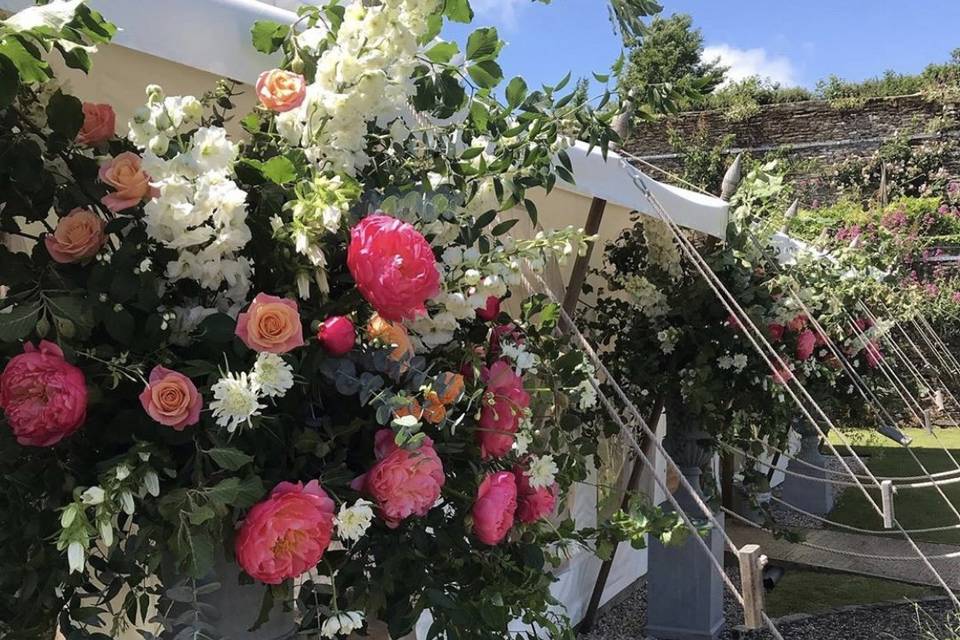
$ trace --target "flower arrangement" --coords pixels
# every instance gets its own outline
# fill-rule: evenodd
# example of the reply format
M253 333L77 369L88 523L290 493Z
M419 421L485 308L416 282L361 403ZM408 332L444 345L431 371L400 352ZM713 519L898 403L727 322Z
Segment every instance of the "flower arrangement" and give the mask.
M379 619L399 638L429 609L435 633L475 639L502 636L513 619L560 637L571 632L549 591L554 567L574 545L609 549L614 541L672 528L669 518L634 518L628 513L597 529L582 530L559 508L572 484L585 478L596 449L596 428L580 419L594 402L582 356L557 329L557 307L541 296L513 300L522 269L585 251L587 238L575 228L510 237L517 207L537 219L529 188L552 188L559 174L568 176L565 130L604 146L614 138L608 113L566 108L565 81L533 92L520 77L509 82L504 105L492 93L503 77L496 56L502 45L493 28L473 31L459 60L460 45L437 38L444 19L470 21L467 1L385 0L303 7L295 25L254 24L253 46L282 60L256 82L257 108L240 119L241 138L226 130L236 86L224 82L202 97L172 96L153 84L129 122L119 122L110 105L83 103L57 84L45 56L56 49L68 65L90 70L89 52L117 29L78 0L33 7L0 23L0 155L0 230L28 246L24 252L0 245L1 318L0 541L8 552L0 563L0 635L12 638L46 636L55 623L69 638L97 638L131 629L147 637L217 636L204 596L229 586L211 580L224 565L238 564L245 582L263 585L263 607L254 629L275 615L288 616L301 632L341 638Z

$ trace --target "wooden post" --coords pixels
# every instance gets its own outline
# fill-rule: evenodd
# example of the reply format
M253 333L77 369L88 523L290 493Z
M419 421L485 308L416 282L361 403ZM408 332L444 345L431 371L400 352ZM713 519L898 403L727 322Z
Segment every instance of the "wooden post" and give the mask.
M723 506L729 509L734 509L734 490L735 492L734 478L736 471L736 462L733 452L725 451L721 456L721 498Z
M749 629L760 629L764 627L763 617L764 603L763 569L767 559L761 555L759 546L754 544L747 544L737 552L741 577L741 587L744 600L744 614L745 626Z
M933 434L933 426L931 416L931 411L925 408L923 411L923 426L925 430L929 433Z
M570 317L574 318L582 289L586 279L595 242L589 242L585 255L577 256L563 300L563 308ZM594 197L592 201L584 228L586 236L592 236L598 233L607 201L603 199Z
M942 390L938 390L935 392L934 399L935 405L938 411L943 412L945 409L945 404L943 392Z
M892 529L894 526L894 517L895 519L893 497L895 490L892 481L888 480L883 480L881 484L883 515L883 524L885 529Z

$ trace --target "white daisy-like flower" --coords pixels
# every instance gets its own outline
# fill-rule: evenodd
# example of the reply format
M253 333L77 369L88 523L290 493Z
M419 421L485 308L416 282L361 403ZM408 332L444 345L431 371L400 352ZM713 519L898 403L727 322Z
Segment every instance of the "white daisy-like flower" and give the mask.
M545 455L543 456L533 456L530 461L528 469L523 473L528 477L530 486L535 489L550 487L555 483L555 477L559 470L551 455Z
M732 367L734 362L732 357L728 355L724 355L717 359L717 366L722 370L728 370Z
M359 540L365 533L371 524L374 516L373 503L363 499L358 499L353 505L348 507L345 503L341 505L336 521L338 535L343 540Z
M339 635L348 635L363 626L364 620L364 616L363 612L355 611L338 611L325 620L321 628L321 636L325 638L333 638Z
M748 359L746 355L741 353L734 356L733 359L733 366L738 372L743 370L748 364Z
M292 388L294 381L292 367L279 355L267 352L261 352L258 357L250 376L252 382L259 390L262 395L270 397L282 397Z
M259 402L258 386L248 373L242 373L228 373L210 388L215 399L209 405L218 425L225 428L232 433L243 423L250 424L251 418L259 414L265 406Z

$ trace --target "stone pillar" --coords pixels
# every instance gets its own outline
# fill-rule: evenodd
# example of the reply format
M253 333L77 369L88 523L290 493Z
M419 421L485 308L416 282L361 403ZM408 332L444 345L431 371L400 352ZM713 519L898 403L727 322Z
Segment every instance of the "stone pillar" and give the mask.
M681 546L665 546L651 539L648 555L647 592L647 619L646 634L658 640L714 640L719 637L724 627L723 582L713 562L698 541L691 537ZM707 446L708 435L691 427L685 419L681 403L675 402L667 405L668 434L663 443L678 465L683 475L702 498L700 479L703 468L713 456ZM693 520L701 521L707 518L696 504L693 497L681 486L675 495L680 506ZM724 554L722 532L713 530L704 538L713 555L723 566ZM723 525L723 514L715 514L718 521Z
M782 485L781 499L796 507L817 515L827 515L833 510L835 496L833 486L829 483L787 474ZM820 437L816 430L805 418L794 420L793 429L801 436L801 448L787 466L788 471L797 473L814 478L826 478L829 474L814 467L825 468L827 460L819 451Z

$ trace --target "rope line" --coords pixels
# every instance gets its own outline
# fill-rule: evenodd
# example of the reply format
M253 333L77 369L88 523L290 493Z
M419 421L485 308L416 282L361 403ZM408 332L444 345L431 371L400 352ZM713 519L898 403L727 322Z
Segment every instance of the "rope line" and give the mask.
M868 529L854 526L832 520L805 510L782 499L774 495L770 495L771 500L807 517L836 528L846 529L854 532L875 535L899 535L898 531ZM906 529L906 533L915 534L928 533L948 531L960 529L960 524L918 529Z

